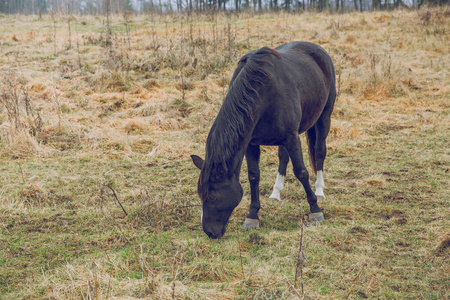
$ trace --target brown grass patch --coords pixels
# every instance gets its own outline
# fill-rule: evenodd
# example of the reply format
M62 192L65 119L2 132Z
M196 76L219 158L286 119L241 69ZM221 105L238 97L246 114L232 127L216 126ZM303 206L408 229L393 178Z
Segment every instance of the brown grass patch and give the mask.
M131 141L131 146L132 150L136 152L145 154L149 153L154 150L157 146L153 140L146 138L142 139L137 139L132 142Z
M124 127L124 130L129 134L140 134L145 132L148 131L149 127L148 123L144 120L138 119L133 119L127 121Z
M28 206L33 206L40 205L44 204L47 200L47 194L39 187L35 184L31 184L22 188L19 194L19 195L23 200L25 205Z
M2 149L0 149L0 156L9 157L13 159L25 158L33 155L46 154L47 152L45 148L42 148L36 140L27 130L13 131L12 132L10 128L6 128L8 124L2 124L3 128L1 138L0 145L2 145Z
M444 236L434 250L434 254L438 256L441 256L448 255L448 252L450 252L450 234L448 234Z

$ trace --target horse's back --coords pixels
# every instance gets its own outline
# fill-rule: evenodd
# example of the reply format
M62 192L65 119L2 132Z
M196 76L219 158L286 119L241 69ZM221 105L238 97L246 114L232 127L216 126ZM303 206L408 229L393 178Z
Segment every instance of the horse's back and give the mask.
M305 58L311 58L321 70L325 79L329 82L328 83L334 87L335 81L335 72L333 63L328 53L319 45L308 42L291 42L279 46L275 48L282 56L289 57L295 60L296 59L300 60L304 63L300 63L303 68L306 63L307 65Z
M289 132L304 132L313 126L317 121L326 107L332 107L334 102L327 105L332 94L335 90L335 76L333 64L330 57L322 47L308 42L292 42L280 46L275 49L279 55L271 55L269 62L264 64L264 68L268 69L271 76L270 83L264 85L264 92L260 93L262 97L261 114L254 132L252 142L259 144L275 145L286 139L285 135Z

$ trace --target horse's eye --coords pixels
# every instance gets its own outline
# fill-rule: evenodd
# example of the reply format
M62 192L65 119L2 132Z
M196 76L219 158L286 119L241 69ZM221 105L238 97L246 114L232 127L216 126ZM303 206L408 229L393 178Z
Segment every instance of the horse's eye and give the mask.
M215 202L217 200L217 196L215 194L212 194L208 195L208 196L206 200L209 202Z

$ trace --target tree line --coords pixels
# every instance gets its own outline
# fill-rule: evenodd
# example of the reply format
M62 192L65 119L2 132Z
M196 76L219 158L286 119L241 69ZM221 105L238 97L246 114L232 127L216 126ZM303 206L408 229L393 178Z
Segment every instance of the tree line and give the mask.
M121 12L125 11L137 13L166 12L206 12L220 10L236 11L249 10L260 12L265 11L275 11L280 10L295 11L299 12L305 10L340 12L354 10L364 11L369 10L387 10L401 7L410 8L419 8L423 5L448 5L450 0L0 0L0 13L7 14L43 14L55 12L74 14L94 14L105 13L107 7L112 12Z

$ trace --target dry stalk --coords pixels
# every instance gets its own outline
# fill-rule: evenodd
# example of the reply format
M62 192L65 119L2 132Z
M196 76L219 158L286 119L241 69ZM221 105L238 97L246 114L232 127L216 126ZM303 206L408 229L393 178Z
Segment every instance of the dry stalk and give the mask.
M248 19L247 22L247 45L250 45L250 29L251 27L248 23Z
M174 265L172 267L172 292L171 299L174 300L175 300L175 292L176 284L175 280L177 275L174 270L175 270L175 261L176 261L174 258Z
M61 128L62 119L62 115L61 104L58 98L58 93L56 88L56 84L54 82L53 86L55 99L56 106L57 104L56 110L57 108L58 124L58 133L62 133Z
M71 28L71 21L72 17L69 13L68 20L68 31L69 35L68 40L69 44L67 50L68 50L72 49L71 36L72 35Z
M92 299L91 293L90 290L90 282L91 281L87 280L87 299L90 299L88 300ZM83 297L84 299L84 296Z
M25 177L22 167L22 164L21 163L17 164L19 165L19 168L23 184L24 185L26 184Z
M294 286L297 286L297 281L299 273L300 275L301 290L303 297L304 295L304 289L303 272L303 268L305 264L305 256L303 247L304 241L304 213L302 210L301 227L301 232L299 249L297 255L296 262L296 266L294 282Z
M94 282L94 289L93 291L95 299L98 299L98 295L99 291L98 292L99 286L97 270L98 269L94 268L94 272L93 276Z
M81 54L79 42L78 37L78 31L76 26L75 27L76 39L76 43L78 58L78 62L79 68L81 71L82 67Z
M217 30L216 26L217 28L217 23L214 23L212 27L213 35L213 42L212 40L213 48L213 52L216 56L217 54ZM205 53L206 51L206 44L205 46Z
M117 202L123 211L125 215L129 215L128 214L125 210L118 198L114 189L109 185L103 185L103 187L105 187L109 188L112 192ZM103 192L103 188L101 191L101 195Z
M34 117L32 113L28 91L26 87L22 85L22 91L24 96L25 110L27 115L30 116L30 115Z
M183 104L185 103L186 93L186 83L185 85L183 74L181 70L180 74L181 82L182 98L182 100L181 98Z
M56 36L56 21L55 12L53 12L52 11L51 16L53 23L53 38L54 52L55 57L57 53Z
M336 98L336 100L338 100L341 94L341 83L342 67L342 62L340 59L338 66L338 88Z
M175 297L176 279L177 276L182 265L184 258L184 252L183 252L175 273L175 266L177 265L177 261L176 257L178 253L178 250L176 254L174 257L174 262L172 266L172 292L171 299L173 300L177 299Z
M354 289L356 285L359 281L361 277L362 273L364 269L365 265L363 265L360 271L355 280L355 281L350 290L346 296L345 299L348 299L350 295Z
M243 265L243 261L242 257L241 248L239 228L237 230L237 236L238 246L239 250L240 262L242 273L243 278L245 279L245 274Z
M193 29L192 20L190 17L189 21L190 25L189 23L189 37L191 48L191 55L195 54L194 53L194 49L193 36Z
M112 37L111 18L111 1L109 0L105 0L105 4L106 24L106 39L105 44L109 49L108 53L111 61L114 61L114 53L112 45Z
M106 299L110 299L109 298L111 294L111 277L109 277L107 288L106 297Z
M4 224L6 224L2 218L0 218L1 223L6 232L9 234L11 233L8 229L8 227Z
M2 90L0 96L0 103L5 107L9 121L17 133L21 128L21 124L20 102L20 98L18 92L18 83L16 75L13 71L9 71L4 78L2 78L3 82L2 86Z
M7 71L7 72L0 74L0 90L0 105L4 106L10 126L5 132L9 136L8 143L10 144L14 144L14 138L12 138L22 134L36 136L41 131L43 123L38 111L35 117L33 106L31 102L31 98L25 85L17 76L13 71ZM18 141L22 141L24 140L18 137Z
M298 290L294 287L295 286L291 284L289 280L287 280L287 282L289 286L293 291L299 299L303 300L304 299L304 295L300 295Z
M231 25L232 24L228 23L226 28L228 52L228 61L230 61L232 57L232 51L233 41L234 41L232 37L232 30Z
M369 54L370 60L370 62L373 80L373 87L376 88L377 84L377 77L376 66L378 62L379 58L378 55L372 52L372 53Z
M100 196L99 196L101 208L102 213L106 220L111 221L106 215L103 209L104 195L104 188L107 187L111 190L116 200L124 212L126 216L127 214L120 202L121 201L119 201L114 189L109 185L105 184L102 184L100 187ZM113 227L114 225L120 232L123 238L129 243L130 241L123 231L122 228L115 223L113 223Z
M145 275L148 276L151 272L151 275L155 275L154 273L149 267L146 263L145 260L143 248L142 244L140 244L140 254L139 256L140 266Z
M124 19L124 23L127 37L128 46L128 50L131 51L131 44L130 33L130 29L128 24L131 20L131 13L127 12L126 11L123 15Z
M222 83L222 98L225 98L226 92L226 84L224 84L225 80L225 76L224 71L221 71Z

